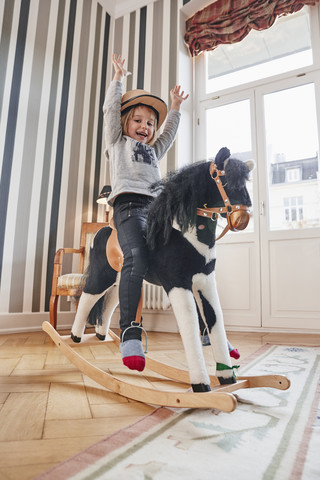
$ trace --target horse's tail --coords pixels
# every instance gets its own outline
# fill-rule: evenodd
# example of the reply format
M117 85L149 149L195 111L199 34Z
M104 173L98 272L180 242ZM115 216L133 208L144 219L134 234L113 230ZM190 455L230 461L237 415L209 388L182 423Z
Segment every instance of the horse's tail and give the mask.
M91 325L102 325L103 321L103 313L104 297L101 297L96 303L91 310L88 317L88 323Z

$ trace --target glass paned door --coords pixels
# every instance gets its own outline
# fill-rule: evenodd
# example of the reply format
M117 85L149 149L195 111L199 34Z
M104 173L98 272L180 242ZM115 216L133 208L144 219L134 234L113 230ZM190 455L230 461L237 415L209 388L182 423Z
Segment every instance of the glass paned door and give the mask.
M245 160L253 158L257 164L250 187L250 194L253 201L253 220L245 232L229 233L217 243L216 275L226 326L254 327L259 326L275 329L319 329L320 316L319 276L320 268L320 206L319 129L316 112L317 94L320 82L317 75L307 74L301 78L285 79L238 94L209 100L203 107L202 117L206 119L206 140L202 141L206 148L207 158L214 157L221 147L227 146L233 155Z
M272 328L299 329L318 329L320 308L319 285L320 259L320 220L319 129L316 112L317 100L316 92L319 87L319 79L316 75L310 74L287 81L285 80L257 89L255 97L260 107L257 121L260 143L258 149L260 162L264 167L259 174L259 193L261 201L265 206L261 213L259 220L261 255L262 326Z
M264 96L264 105L266 152L268 175L269 219L269 226L270 230L300 229L320 226L320 186L317 124L314 83L304 85L271 93Z
M259 327L261 322L260 285L259 244L258 234L254 230L258 216L255 212L246 229L241 232L229 232L222 239L217 241L216 248L216 274L218 289L224 315L224 321L227 326L236 326ZM206 157L212 159L222 147L228 147L232 156L245 162L253 159L252 133L254 123L251 116L253 93L248 91L248 96L240 99L233 97L219 104L219 99L208 102L203 108L203 113L199 115L206 120L206 139L203 143L206 147ZM256 184L252 179L246 184L254 207L257 191ZM225 225L226 219L220 219L217 230L217 236ZM201 130L201 121L199 130Z
M206 146L207 158L214 158L221 147L228 147L232 156L244 161L253 159L252 149L251 126L250 99L245 99L206 110L206 127L207 125ZM252 202L253 200L252 182L248 182L247 186ZM253 218L251 218L248 226L245 232L253 231Z

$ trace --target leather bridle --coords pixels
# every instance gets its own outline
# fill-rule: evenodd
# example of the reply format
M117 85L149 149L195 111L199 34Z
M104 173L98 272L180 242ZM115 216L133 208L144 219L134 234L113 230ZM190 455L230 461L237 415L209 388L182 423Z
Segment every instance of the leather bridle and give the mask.
M211 162L209 170L211 176L218 188L224 203L224 207L219 207L207 208L205 204L203 208L197 208L197 215L202 217L211 218L212 221L217 221L219 213L220 214L226 213L227 224L223 231L216 240L221 239L229 230L234 231L240 231L246 228L250 219L250 207L239 204L232 205L226 193L220 177L225 175L225 170L219 170L214 162Z

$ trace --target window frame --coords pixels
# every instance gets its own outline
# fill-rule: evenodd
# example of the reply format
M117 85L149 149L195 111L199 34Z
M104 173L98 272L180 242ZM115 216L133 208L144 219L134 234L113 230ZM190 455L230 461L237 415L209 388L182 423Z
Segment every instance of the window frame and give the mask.
M317 5L308 7L309 11L311 41L313 54L313 64L283 73L246 83L236 86L217 91L206 92L206 78L207 74L206 61L205 53L193 58L193 63L195 83L195 104L197 105L205 100L212 98L219 97L263 85L270 82L279 80L294 76L299 76L320 69L320 7L318 3Z

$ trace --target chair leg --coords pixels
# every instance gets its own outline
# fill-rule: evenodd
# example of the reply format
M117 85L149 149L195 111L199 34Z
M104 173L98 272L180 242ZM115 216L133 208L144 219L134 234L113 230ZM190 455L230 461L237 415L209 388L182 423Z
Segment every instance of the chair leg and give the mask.
M57 295L50 297L49 308L50 319L50 323L56 330L57 324L57 308L58 300L59 296Z

